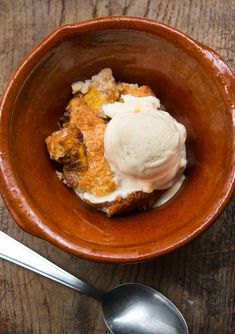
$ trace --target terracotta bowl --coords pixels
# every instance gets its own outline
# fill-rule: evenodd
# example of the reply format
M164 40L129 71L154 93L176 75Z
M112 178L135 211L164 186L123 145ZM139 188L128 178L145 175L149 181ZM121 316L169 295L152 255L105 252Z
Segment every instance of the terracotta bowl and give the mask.
M234 184L234 134L233 115L235 78L231 69L220 56L213 51L173 28L155 21L132 17L107 17L61 27L52 33L35 48L16 71L7 87L1 103L0 140L1 168L1 188L2 196L12 216L18 225L31 234L45 239L64 250L85 258L104 262L132 262L150 259L174 250L193 239L209 227L217 216L222 212L232 193ZM171 201L159 208L142 213L134 213L110 219L103 214L84 205L73 192L60 182L55 173L55 166L48 156L44 140L53 131L57 129L57 122L71 96L71 83L89 78L104 67L111 67L117 80L150 85L170 113L186 126L188 132L187 149L189 161L184 185L181 190Z

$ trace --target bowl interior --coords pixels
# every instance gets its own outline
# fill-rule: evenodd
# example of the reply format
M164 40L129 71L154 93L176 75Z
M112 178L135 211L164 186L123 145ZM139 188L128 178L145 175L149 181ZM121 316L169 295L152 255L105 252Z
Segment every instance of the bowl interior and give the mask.
M11 160L17 184L29 208L38 216L47 238L64 246L69 245L70 250L77 254L95 259L128 261L150 257L172 247L202 229L210 215L216 211L228 180L228 175L231 168L232 150L232 131L230 114L225 112L228 107L222 95L220 87L206 66L185 46L178 43L171 37L167 38L161 32L153 34L149 32L126 29L108 29L64 36L45 52L38 63L26 76L16 98L12 112L9 134ZM171 201L159 208L142 213L135 213L109 219L103 214L84 205L74 193L60 182L55 173L56 166L49 158L45 144L45 138L53 131L57 129L57 122L64 112L66 105L72 96L70 86L74 81L87 79L106 66L111 68L116 79L132 83L147 84L153 89L169 113L186 126L188 134L187 143L188 166L186 172L186 180L181 190Z

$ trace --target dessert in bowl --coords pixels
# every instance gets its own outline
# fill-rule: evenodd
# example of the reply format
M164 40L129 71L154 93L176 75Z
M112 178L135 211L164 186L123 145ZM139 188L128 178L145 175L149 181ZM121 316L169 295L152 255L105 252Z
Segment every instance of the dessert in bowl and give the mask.
M147 86L141 86L115 81L111 69L107 68L102 70L90 80L75 82L72 86L75 96L69 103L60 125L60 129L52 133L46 140L48 151L52 159L63 165L62 172L57 171L58 177L68 186L74 189L78 196L86 203L103 211L109 216L126 212L136 209L144 210L158 205L159 201L164 204L165 193L159 190L167 189L167 195L170 191L174 196L174 190L180 187L184 178L182 174L187 164L185 147L186 129L165 111L159 100L154 96L154 92Z
M122 17L110 17L97 19L61 27L46 38L26 59L14 74L4 94L1 105L1 136L0 140L1 162L1 190L3 198L16 223L28 232L43 238L72 253L92 260L112 262L132 262L150 259L178 248L197 236L207 228L222 211L234 190L234 127L233 123L234 103L234 73L219 55L173 28L157 22L140 18ZM54 132L58 130L57 123L71 99L71 85L75 82L83 82L100 72L103 68L111 68L116 81L150 87L170 115L185 127L187 132L186 149L188 162L185 171L185 180L176 195L160 207L141 212L134 211L130 213L111 217L84 203L71 188L66 187L54 172L58 167L49 157L45 140ZM120 169L122 168L114 159L111 163ZM116 119L114 115L110 123Z

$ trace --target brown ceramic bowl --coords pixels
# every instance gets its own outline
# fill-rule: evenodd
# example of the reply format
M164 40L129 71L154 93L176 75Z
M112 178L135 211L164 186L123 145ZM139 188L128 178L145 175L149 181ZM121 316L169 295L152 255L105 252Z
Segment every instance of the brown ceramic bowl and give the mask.
M150 259L174 250L193 239L210 226L216 217L222 212L232 193L234 184L234 136L233 115L235 78L232 70L218 54L173 28L155 21L132 17L107 17L61 27L52 33L35 48L16 71L7 87L1 103L0 140L1 168L1 190L3 198L15 222L26 231L49 241L60 248L87 259L110 262L132 262ZM71 83L89 78L104 67L111 67L117 80L150 85L170 113L186 126L188 132L187 147L189 162L186 174L186 181L180 192L169 202L160 208L141 213L135 213L110 219L103 214L84 205L73 192L60 182L55 173L55 166L49 158L44 141L47 136L57 128L57 122L71 96Z

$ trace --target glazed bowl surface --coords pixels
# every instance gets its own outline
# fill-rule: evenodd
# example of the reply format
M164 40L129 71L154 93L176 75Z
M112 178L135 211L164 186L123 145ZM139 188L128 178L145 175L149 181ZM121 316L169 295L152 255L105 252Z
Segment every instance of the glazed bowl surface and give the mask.
M87 21L58 28L36 47L15 72L7 87L1 102L0 137L1 171L1 191L4 201L16 223L29 233L40 237L69 252L88 259L105 262L134 262L150 259L174 250L193 239L209 227L218 215L222 212L234 189L234 93L235 81L233 71L217 53L173 28L155 21L134 17L107 17ZM56 166L49 158L44 139L53 131L57 129L57 123L71 97L71 85L74 81L88 79L104 67L110 67L116 79L127 82L150 85L169 113L186 126L188 135L187 143L188 166L186 172L186 180L181 189L174 198L161 207L140 213L133 213L118 217L108 218L102 213L83 204L79 198L58 179L55 172Z

